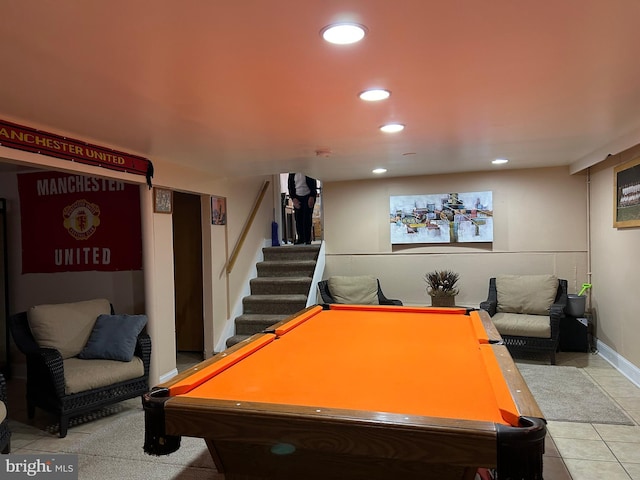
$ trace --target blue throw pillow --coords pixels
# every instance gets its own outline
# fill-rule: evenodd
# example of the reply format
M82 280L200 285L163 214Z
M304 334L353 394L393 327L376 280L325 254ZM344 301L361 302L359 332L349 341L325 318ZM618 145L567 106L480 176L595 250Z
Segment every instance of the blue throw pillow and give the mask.
M103 314L98 316L91 334L84 348L77 357L84 359L104 359L124 361L127 362L132 360L135 350L137 338L140 333L147 323L147 315L109 315Z

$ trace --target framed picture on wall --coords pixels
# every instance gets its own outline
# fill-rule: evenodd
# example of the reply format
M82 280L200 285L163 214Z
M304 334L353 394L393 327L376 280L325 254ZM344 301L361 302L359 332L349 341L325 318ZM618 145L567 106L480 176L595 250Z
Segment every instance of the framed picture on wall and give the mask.
M453 192L434 194L395 196L390 196L389 224L391 244L411 244L493 242L493 203L491 190L481 192Z
M226 209L226 197L221 197L211 196L211 219L212 225L226 225L227 218Z
M165 213L172 214L172 191L167 189L160 188L154 187L154 213Z
M640 227L640 157L622 164L614 168L614 207L613 216L614 220L613 224L614 228Z

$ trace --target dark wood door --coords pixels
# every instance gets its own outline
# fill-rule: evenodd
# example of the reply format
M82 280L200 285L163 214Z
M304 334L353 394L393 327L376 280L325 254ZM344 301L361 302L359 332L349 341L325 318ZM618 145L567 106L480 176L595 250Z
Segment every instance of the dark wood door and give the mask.
M204 348L203 325L202 238L200 197L196 195L174 192L173 197L173 234L174 256L175 308L177 351L202 352Z

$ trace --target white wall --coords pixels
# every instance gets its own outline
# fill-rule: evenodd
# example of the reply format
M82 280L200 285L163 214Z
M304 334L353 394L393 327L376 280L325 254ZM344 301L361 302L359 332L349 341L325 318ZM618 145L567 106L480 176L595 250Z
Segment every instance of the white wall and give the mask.
M325 278L334 275L372 274L380 278L386 297L400 299L407 304L429 305L430 301L425 289L424 274L435 269L451 269L461 275L458 305L476 306L487 297L489 277L502 273L551 273L568 280L570 292L576 292L587 279L587 229L586 224L587 192L585 175L570 175L565 167L529 170L501 170L464 174L324 183L324 211L326 250ZM391 245L389 229L389 196L431 193L492 191L494 207L494 243L442 245Z
M590 169L591 173L590 220L592 281L591 298L596 320L597 338L640 370L640 281L640 228L625 228L617 229L613 227L614 191L614 180L613 167L640 156L640 145L613 156Z

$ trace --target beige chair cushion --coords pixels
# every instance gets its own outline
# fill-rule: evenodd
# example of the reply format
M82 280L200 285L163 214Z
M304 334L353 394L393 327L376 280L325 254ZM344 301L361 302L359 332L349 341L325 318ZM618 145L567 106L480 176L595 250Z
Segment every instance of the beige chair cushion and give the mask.
M500 335L520 336L542 338L551 338L550 316L508 313L497 313L491 318Z
M7 413L6 406L4 403L5 402L0 401L0 422L4 421L4 420L6 417Z
M109 360L95 359L87 360L76 358L70 358L63 360L65 383L65 394L67 395L106 386L112 385L116 383L140 377L144 375L144 365L140 357L134 356L130 362L125 362L114 360Z
M93 300L61 304L41 305L32 307L27 311L29 325L35 339L40 347L53 348L59 351L63 359L69 358L77 355L81 352L88 340L98 316L102 314L110 314L111 310L110 303L107 299L95 299Z
M372 276L367 275L363 276L334 276L329 278L328 283L329 291L337 303L346 304L362 304L366 305L379 304L377 279Z
M558 278L552 275L500 275L496 277L497 301L497 312L518 313L536 315L548 315L550 307L556 298L558 286Z

